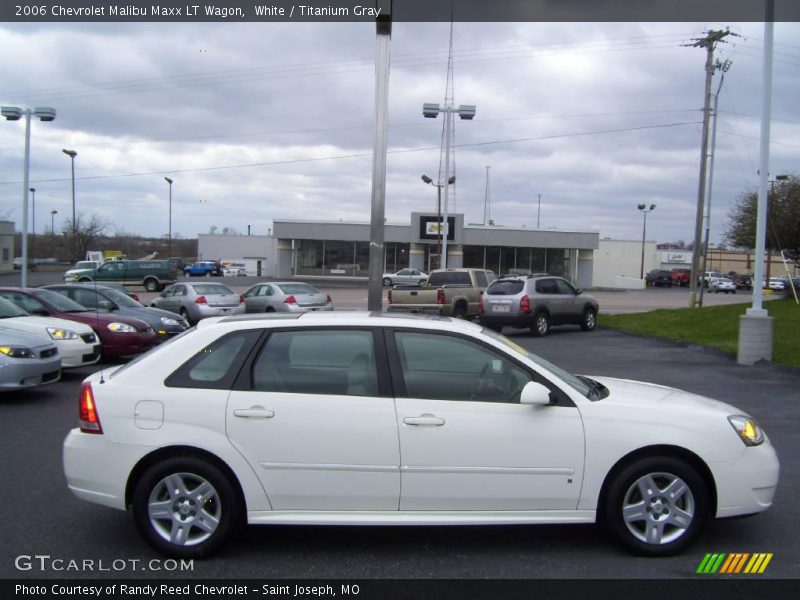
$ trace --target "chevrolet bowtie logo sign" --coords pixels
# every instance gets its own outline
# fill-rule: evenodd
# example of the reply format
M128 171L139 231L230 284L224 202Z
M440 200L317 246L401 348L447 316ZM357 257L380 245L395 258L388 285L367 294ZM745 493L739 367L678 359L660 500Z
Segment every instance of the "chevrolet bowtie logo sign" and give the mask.
M707 553L697 569L696 573L701 574L762 574L766 569L773 556L773 553Z

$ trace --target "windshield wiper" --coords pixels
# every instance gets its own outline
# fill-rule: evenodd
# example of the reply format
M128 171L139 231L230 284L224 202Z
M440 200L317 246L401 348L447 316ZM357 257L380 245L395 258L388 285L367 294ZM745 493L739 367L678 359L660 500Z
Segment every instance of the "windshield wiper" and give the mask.
M591 400L599 400L606 397L606 390L605 386L594 380L584 376L578 375L577 377L587 385L589 386L587 397Z

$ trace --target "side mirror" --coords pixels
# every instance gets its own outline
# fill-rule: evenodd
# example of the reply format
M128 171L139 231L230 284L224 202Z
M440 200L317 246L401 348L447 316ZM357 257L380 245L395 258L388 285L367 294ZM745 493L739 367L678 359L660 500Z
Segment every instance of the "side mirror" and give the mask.
M547 406L552 404L550 396L550 390L543 385L537 382L531 381L526 384L523 388L520 395L520 404L527 405Z

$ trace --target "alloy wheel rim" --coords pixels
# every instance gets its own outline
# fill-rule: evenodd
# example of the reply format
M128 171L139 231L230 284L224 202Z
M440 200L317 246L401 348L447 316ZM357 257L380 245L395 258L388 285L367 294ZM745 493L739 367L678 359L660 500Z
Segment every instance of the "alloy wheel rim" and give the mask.
M218 529L222 515L222 506L219 494L212 484L202 477L192 473L174 473L165 477L154 486L148 501L148 517L155 532L164 540L179 546L192 546L207 541Z
M673 474L658 472L644 475L635 481L626 492L622 505L622 518L629 532L639 541L653 545L662 545L671 543L685 535L694 520L696 508L694 496L689 486L679 477Z

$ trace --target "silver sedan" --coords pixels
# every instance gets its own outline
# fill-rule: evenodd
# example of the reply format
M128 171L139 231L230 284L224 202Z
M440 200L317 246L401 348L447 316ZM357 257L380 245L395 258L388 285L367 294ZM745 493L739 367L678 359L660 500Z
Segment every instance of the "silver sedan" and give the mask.
M393 273L384 273L382 280L384 286L391 286L399 284L417 285L422 285L428 280L428 274L417 269L410 268L406 268Z
M299 282L271 282L255 284L243 294L247 313L262 312L285 312L298 313L314 311L330 311L334 309L331 297L308 284Z
M245 307L241 296L223 284L217 283L178 283L169 287L151 302L151 306L166 310L180 315L190 323L195 323L203 318L245 313Z

